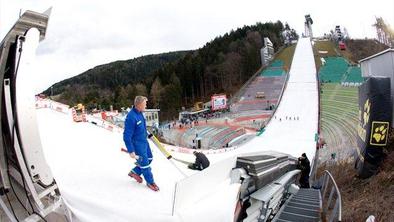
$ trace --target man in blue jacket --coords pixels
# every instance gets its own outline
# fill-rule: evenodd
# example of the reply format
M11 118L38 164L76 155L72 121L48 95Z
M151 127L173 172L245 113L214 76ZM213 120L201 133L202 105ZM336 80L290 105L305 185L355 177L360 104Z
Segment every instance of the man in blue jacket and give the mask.
M126 118L123 136L123 139L127 148L130 157L137 160L137 166L132 169L128 175L133 178L139 183L142 183L142 179L140 175L142 174L147 182L147 186L151 189L155 191L159 191L159 187L155 184L151 170L150 164L153 159L152 153L147 139L148 136L146 128L146 124L145 119L142 112L146 109L147 98L143 96L136 96L134 102L134 106L129 112Z

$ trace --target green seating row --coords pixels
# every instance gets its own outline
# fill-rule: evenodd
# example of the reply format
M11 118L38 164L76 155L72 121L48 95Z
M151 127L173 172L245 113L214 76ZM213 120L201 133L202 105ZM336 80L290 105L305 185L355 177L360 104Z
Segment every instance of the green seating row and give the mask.
M319 73L319 77L320 81L325 82L340 83L342 80L348 69L349 64L348 63L344 58L340 57L328 57L324 59L326 61L325 65L320 68Z
M321 100L321 126L322 132L325 137L327 145L334 150L340 150L356 146L358 117L358 88L343 87L338 83L326 83L321 86L322 93L320 98Z
M278 60L274 60L270 65L270 67L283 67L284 66L284 62L282 60L276 59Z
M283 69L284 63L282 60L276 59L278 60L275 60L266 68L260 73L260 76L272 77L277 76L283 76L281 75L285 74L285 70Z
M353 123L346 121L339 121L337 118L333 117L325 117L324 120L331 123L341 129L341 133L342 131L348 137L351 142L352 143L348 145L352 145L355 144L356 138L357 133L356 128L357 127L355 123Z
M360 83L364 81L363 77L361 75L361 68L359 67L350 67L345 79L343 82L347 82Z
M324 107L339 107L344 109L350 112L354 112L356 113L358 112L358 108L357 104L353 103L354 104L347 102L332 100L328 100L330 101L325 101L321 103L322 110L323 108ZM323 109L322 111L324 111Z

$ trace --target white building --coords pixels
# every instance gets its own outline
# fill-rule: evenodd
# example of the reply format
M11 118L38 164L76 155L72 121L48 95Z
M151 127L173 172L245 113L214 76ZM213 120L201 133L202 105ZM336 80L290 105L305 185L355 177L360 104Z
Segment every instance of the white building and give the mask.
M273 58L274 53L274 49L273 44L268 37L265 37L264 40L264 47L260 50L261 58L261 62L263 66L266 65L270 64L269 63Z
M146 125L150 127L157 126L159 125L159 113L160 109L146 109L143 113L144 116L146 120Z

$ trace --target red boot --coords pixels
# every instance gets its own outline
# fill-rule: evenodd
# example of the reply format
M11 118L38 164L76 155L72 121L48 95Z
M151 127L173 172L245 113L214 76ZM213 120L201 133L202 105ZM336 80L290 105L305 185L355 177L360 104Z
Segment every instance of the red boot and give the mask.
M147 184L148 187L152 190L157 192L158 190L159 192L159 187L154 183L150 184Z
M135 173L131 171L128 175L129 176L135 179L138 183L142 183L143 180L142 177Z

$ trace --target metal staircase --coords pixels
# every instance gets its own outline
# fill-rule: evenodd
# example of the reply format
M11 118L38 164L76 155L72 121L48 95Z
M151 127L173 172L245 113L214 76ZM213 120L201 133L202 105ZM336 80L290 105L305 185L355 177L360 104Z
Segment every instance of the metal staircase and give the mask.
M341 194L332 175L327 170L316 180L315 170L312 170L311 179L314 188L299 188L297 184L298 177L301 171L296 168L295 158L280 153L270 152L262 152L244 156L239 156L237 159L236 167L231 173L232 182L241 181L240 196L241 208L234 221L253 222L264 222L268 221L281 222L309 222L326 221L328 222L341 221L342 207ZM313 169L317 168L314 164Z
M275 216L272 221L279 222L290 222L329 221L327 222L341 221L342 213L342 201L340 192L332 175L326 170L322 176L315 183L319 189L301 189L289 198Z
M315 189L301 189L287 201L284 207L279 211L277 215L273 221L280 222L287 222L291 221L294 222L298 221L303 222L312 222L321 221L321 214L322 204L321 200L320 191Z

